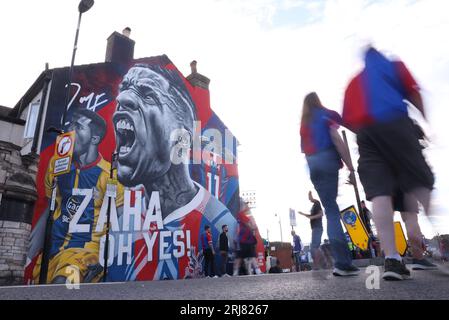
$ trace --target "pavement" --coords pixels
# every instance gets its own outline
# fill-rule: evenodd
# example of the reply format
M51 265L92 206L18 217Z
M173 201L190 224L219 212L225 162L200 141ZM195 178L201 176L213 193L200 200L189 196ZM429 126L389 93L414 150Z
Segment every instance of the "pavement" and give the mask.
M124 283L80 284L79 289L68 289L63 285L8 287L0 287L0 300L129 300L278 300L424 300L428 299L449 300L449 275L437 271L412 271L412 280L397 282L387 282L380 279L382 269L374 266L362 269L359 276L348 278L336 278L328 271L317 271L282 274L267 274L256 276L229 277L214 279L196 279L172 281L132 282Z

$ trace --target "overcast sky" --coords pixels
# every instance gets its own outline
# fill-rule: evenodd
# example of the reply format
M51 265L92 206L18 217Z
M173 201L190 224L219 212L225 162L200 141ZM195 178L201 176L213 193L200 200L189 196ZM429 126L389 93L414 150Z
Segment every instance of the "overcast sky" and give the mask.
M284 241L290 240L289 232L288 209L309 210L307 191L311 189L304 157L300 154L299 121L303 97L310 91L317 91L326 107L341 112L344 89L351 77L361 66L360 48L369 41L388 54L399 56L409 67L422 87L429 114L429 126L424 126L432 142L426 154L438 178L433 203L435 213L446 214L446 218L439 218L439 231L449 233L449 171L445 167L449 154L449 146L446 120L449 115L449 44L446 39L449 29L449 2L445 0L396 0L392 1L344 0L166 0L141 1L96 0L95 6L83 16L76 64L86 64L104 61L107 37L114 31L120 31L127 26L132 28L131 38L136 41L135 58L167 54L184 75L190 74L189 62L196 58L198 62L198 71L212 79L210 87L212 107L238 138L242 145L240 151L240 174L241 190L257 190L258 206L255 213L262 236L269 234L270 240L280 240L280 233L275 212L281 215ZM77 17L78 0L17 0L0 2L0 71L0 105L13 107L48 63L53 67L67 66L70 62ZM355 198L350 186L342 186L338 200L341 208L354 204ZM298 216L298 230L305 243L311 240L308 220ZM423 229L427 236L433 235L428 223L422 219ZM353 136L349 135L355 160L357 156ZM348 174L342 170L342 179Z

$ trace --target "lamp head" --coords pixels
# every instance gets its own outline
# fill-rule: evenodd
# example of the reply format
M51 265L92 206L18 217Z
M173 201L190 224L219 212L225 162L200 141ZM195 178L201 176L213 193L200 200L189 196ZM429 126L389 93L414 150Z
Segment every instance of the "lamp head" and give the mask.
M91 9L94 4L94 0L81 0L79 4L79 5L78 9L80 13L84 13Z

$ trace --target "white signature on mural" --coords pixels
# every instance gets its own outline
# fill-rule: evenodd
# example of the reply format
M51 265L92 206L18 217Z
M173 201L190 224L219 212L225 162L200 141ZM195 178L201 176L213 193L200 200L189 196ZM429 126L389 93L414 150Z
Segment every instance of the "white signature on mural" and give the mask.
M107 94L104 92L100 93L96 94L97 93L92 92L89 94L84 96L80 96L80 94L82 87L79 83L71 83L71 86L76 88L76 93L72 96L70 101L67 107L67 110L69 110L74 102L79 98L78 102L82 105L87 109L96 112L96 109L103 105L108 103L108 100L103 98Z

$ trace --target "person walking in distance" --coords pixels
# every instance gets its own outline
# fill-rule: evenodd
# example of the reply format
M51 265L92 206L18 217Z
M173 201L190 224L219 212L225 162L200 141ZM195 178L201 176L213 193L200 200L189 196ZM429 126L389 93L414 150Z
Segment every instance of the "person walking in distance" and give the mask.
M333 274L336 276L349 276L356 275L361 271L353 265L351 256L346 243L340 220L340 210L336 201L338 192L338 183L339 171L342 167L342 159L350 171L350 180L353 182L355 178L354 171L350 158L349 151L338 131L339 123L341 123L341 119L337 112L324 108L317 94L314 91L305 97L303 106L300 131L302 152L306 155L307 164L310 170L310 178L323 204L327 220L327 231L330 243L332 255L334 259L334 267ZM321 240L321 236L316 231L316 238ZM310 192L309 197L313 199Z
M362 71L351 80L346 90L345 95L343 113L343 124L356 134L360 154L358 172L368 200L373 202L373 219L375 223L379 239L386 256L383 276L384 280L403 280L410 277L410 272L406 267L396 248L393 218L394 213L392 198L397 186L404 194L404 200L406 211L410 211L413 204L417 201L423 205L425 213L429 215L430 196L434 183L434 176L422 153L422 149L416 134L414 125L408 114L408 101L421 112L425 119L424 105L417 83L403 62L390 60L370 45L364 52L365 65Z
M238 224L238 228L237 232L238 238L239 255L234 264L234 276L238 275L240 266L243 260L245 262L246 268L249 275L253 274L254 269L257 275L262 273L258 265L256 257L256 251L257 239L255 234L256 230L256 225L254 219L251 214L250 209L245 201L244 203L242 198L240 201L240 211L237 218Z
M220 234L219 241L219 249L221 260L220 268L221 276L229 276L227 272L226 273L226 268L228 260L229 246L229 240L227 235L228 231L228 226L223 224L222 229L222 233Z
M311 191L309 191L309 199L313 204L313 205L310 211L310 215L306 214L302 212L297 212L310 220L311 229L312 231L311 252L312 255L314 268L315 270L320 269L324 261L323 255L320 249L321 241L323 230L322 222L323 212L321 204L318 200L314 199Z
M292 229L291 234L293 238L293 257L295 265L296 271L297 272L301 271L301 256L302 246L300 237L298 236L294 230L293 231Z
M215 274L215 261L214 257L215 253L213 245L212 235L210 226L206 225L204 228L205 231L202 236L201 241L202 239L203 254L205 263L204 264L204 268L205 276L207 277L211 276L209 277L218 278Z

